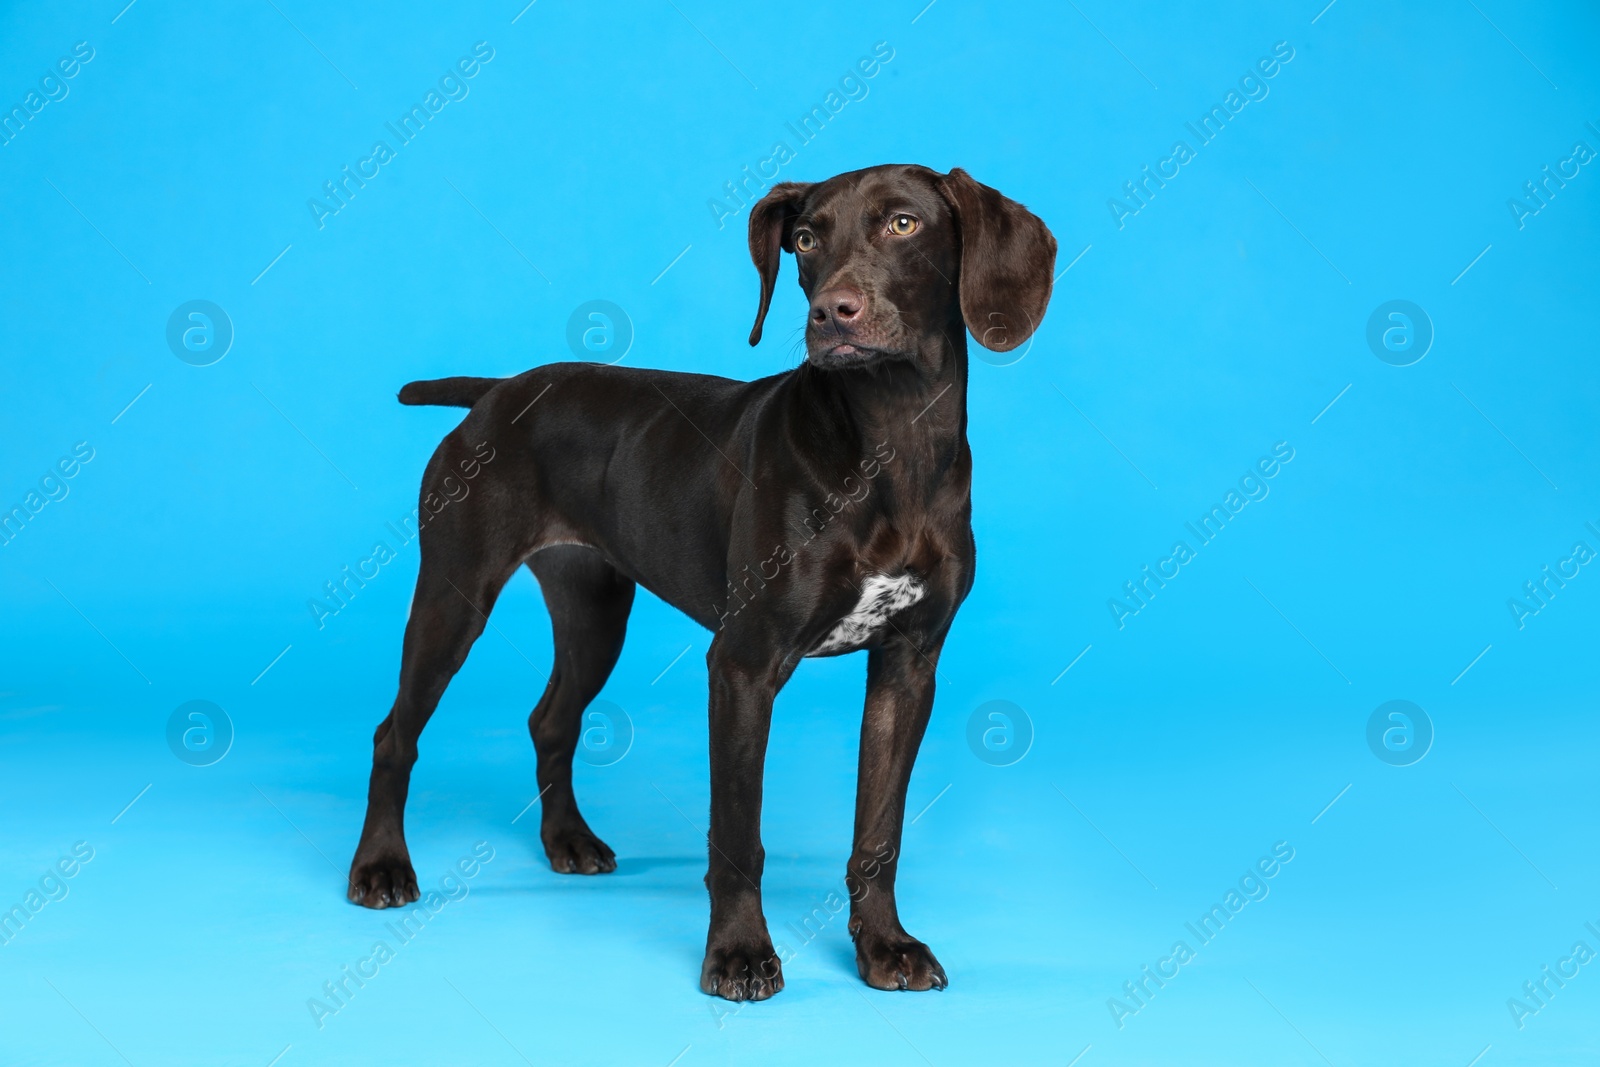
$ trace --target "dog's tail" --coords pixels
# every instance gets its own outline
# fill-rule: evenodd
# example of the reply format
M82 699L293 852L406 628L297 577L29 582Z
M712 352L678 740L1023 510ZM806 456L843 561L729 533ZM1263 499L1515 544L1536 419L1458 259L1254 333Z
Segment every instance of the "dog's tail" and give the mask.
M477 401L502 380L497 378L460 376L429 380L414 381L402 387L398 395L399 402L406 405L428 405L453 406L471 408Z

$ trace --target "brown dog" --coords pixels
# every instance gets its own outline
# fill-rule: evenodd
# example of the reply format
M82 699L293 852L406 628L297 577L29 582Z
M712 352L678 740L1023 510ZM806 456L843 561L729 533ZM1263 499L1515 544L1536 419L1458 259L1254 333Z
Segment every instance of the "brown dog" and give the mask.
M502 585L524 564L537 576L553 621L555 655L549 685L530 718L543 803L541 837L554 870L588 874L614 870L615 857L579 814L570 773L583 710L602 688L619 654L637 583L715 632L709 653L711 802L708 876L712 912L700 987L731 1000L768 998L784 984L760 904L762 768L774 698L802 658L869 650L853 849L846 875L859 974L877 989L943 989L948 979L930 950L903 930L894 898L906 789L931 711L941 645L975 575L966 417L967 329L985 346L1003 352L1024 343L1042 318L1050 296L1056 242L1038 217L965 173L898 164L848 173L818 184L778 184L750 211L749 249L761 277L760 309L749 342L758 342L784 251L793 252L810 306L804 364L758 382L574 363L546 365L509 379L455 378L406 385L401 402L473 408L435 452L422 481L425 502L458 470L476 474L470 498L436 513L421 534L421 567L405 636L399 695L376 735L367 816L350 875L350 900L379 909L419 898L403 831L403 811L419 735L483 627Z

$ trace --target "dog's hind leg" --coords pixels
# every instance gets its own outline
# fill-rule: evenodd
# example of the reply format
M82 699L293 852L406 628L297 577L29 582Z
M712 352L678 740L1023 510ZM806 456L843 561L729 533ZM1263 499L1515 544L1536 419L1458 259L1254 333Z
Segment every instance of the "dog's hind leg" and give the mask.
M636 587L592 550L577 546L554 546L536 553L527 564L539 581L551 617L555 655L549 682L528 723L537 755L537 776L542 804L541 839L553 870L562 873L593 874L614 871L616 864L613 851L592 832L579 811L572 786L572 762L582 728L582 713L603 687L620 654Z
M399 692L389 715L376 730L366 819L349 875L348 898L369 908L399 907L420 898L403 831L404 808L420 735L448 685L483 630L501 588L522 560L518 550L487 531L467 500L444 509L422 533L420 569L404 640Z

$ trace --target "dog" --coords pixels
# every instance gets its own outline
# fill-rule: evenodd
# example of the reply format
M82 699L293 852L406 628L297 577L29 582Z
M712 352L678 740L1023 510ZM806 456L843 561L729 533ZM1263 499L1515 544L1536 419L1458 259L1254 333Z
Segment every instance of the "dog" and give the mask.
M1043 317L1052 288L1056 241L1039 217L958 168L945 174L917 165L884 165L813 183L780 182L750 209L747 239L761 289L750 345L759 342L784 252L793 253L809 307L803 363L759 381L581 363L551 363L507 379L457 377L406 384L400 402L472 408L434 453L423 476L419 574L405 631L398 697L375 735L367 814L349 876L349 900L371 908L403 906L420 897L403 832L403 813L420 733L487 620L501 588L523 564L535 574L552 619L554 659L547 687L529 719L542 805L540 838L555 872L594 874L615 870L615 856L579 814L570 771L586 705L600 692L618 658L638 584L714 632L708 653L711 796L708 860L710 919L700 989L733 1001L767 999L785 986L761 906L763 766L774 698L803 658L868 651L853 847L846 874L858 971L875 989L943 990L948 977L930 949L903 929L894 888L909 779L933 707L936 665L955 613L974 584L970 449L966 440L967 330L989 350L1010 351L1026 342Z

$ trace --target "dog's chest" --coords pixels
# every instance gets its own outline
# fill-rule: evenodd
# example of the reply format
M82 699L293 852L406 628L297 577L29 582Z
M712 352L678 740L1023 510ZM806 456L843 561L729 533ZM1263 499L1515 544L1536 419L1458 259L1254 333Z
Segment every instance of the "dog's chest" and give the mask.
M926 594L926 586L910 574L903 573L894 576L870 575L862 582L859 601L849 614L842 618L810 655L820 655L859 647L872 638L887 622L891 615L919 602Z

